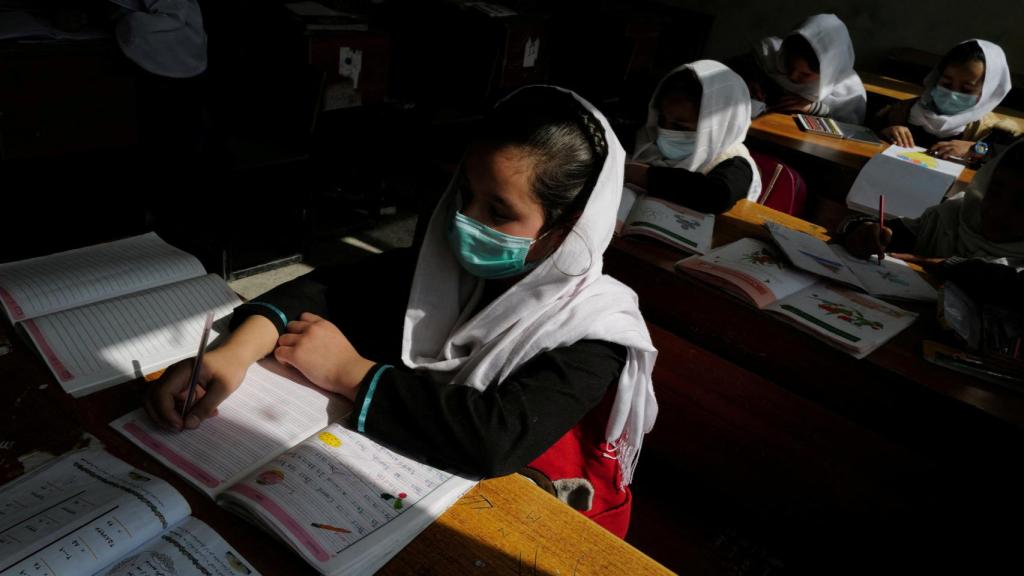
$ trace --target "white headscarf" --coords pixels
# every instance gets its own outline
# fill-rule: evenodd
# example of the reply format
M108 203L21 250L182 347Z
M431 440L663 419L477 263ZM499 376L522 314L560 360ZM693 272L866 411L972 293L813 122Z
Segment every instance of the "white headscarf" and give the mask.
M447 236L454 210L455 186L451 183L432 215L419 255L406 313L402 349L402 361L410 368L436 372L439 379L481 390L499 385L529 359L542 352L590 338L619 344L629 349L620 377L606 431L606 440L613 445L622 468L624 486L631 481L644 434L651 429L658 411L650 375L657 355L640 312L635 292L602 272L602 255L611 240L623 185L625 154L604 116L578 95L570 92L602 124L608 147L607 157L584 210L558 250L483 309L473 314L485 282L465 272L453 255Z
M858 124L863 124L866 108L866 92L860 79L854 70L855 52L846 25L835 14L818 14L810 17L788 36L799 35L806 39L819 59L819 82L807 84L794 84L789 80L782 50L783 39L778 37L766 37L755 50L755 56L763 71L784 89L813 102L823 101L829 108L829 116L838 120Z
M116 23L116 35L119 45L126 56L148 72L162 76L174 78L188 78L202 73L207 68L207 41L198 0L110 0L127 11Z
M748 200L757 201L761 191L761 182L757 167L743 143L750 125L750 96L745 81L737 74L722 63L711 60L702 60L676 67L660 81L649 104L647 123L638 132L633 160L655 166L667 166L707 174L722 161L740 155L750 164L753 176L747 195ZM665 81L674 74L684 70L692 70L703 87L697 129L697 139L695 151L691 156L675 161L664 158L655 143L657 138L659 110L656 101Z
M943 258L958 256L996 260L1001 258L1003 262L1016 266L1024 265L1024 241L997 243L986 240L981 231L981 208L983 197L987 192L993 175L998 165L1010 149L1023 144L1019 141L1009 147L999 156L989 161L978 171L965 191L959 197L955 197L925 211L918 219L902 219L908 229L917 236L914 251L917 255Z
M911 109L909 116L909 122L940 138L953 136L962 132L967 124L978 120L996 108L1011 89L1011 79L1005 55L1000 46L985 40L973 39L960 43L976 42L981 48L985 56L985 75L979 100L975 105L960 113L952 115L943 115L932 108L931 92L941 78L943 71L937 66L924 78L924 92Z

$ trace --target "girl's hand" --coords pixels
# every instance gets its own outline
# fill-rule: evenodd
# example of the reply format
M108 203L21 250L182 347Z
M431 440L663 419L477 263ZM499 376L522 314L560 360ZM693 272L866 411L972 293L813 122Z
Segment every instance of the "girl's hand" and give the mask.
M883 129L880 134L883 138L896 145L903 147L909 148L914 146L914 141L911 132L908 127L895 125Z
M202 421L217 414L217 407L240 386L250 363L232 354L230 350L219 348L205 353L197 379L197 384L191 407L183 422L180 412L188 394L189 380L195 358L183 360L167 368L161 377L149 386L144 402L145 409L151 418L163 428L175 431L197 428Z
M337 393L354 400L359 384L375 363L361 357L341 331L332 323L314 314L305 313L300 316L300 320L290 322L287 326L287 333L280 336L274 355L278 361L293 366L314 384L326 390Z
M624 179L626 183L636 185L646 190L648 183L647 173L649 166L646 164L627 161L625 165L625 175Z
M883 254L885 249L892 240L893 232L887 227L883 227L876 223L864 223L854 229L847 234L844 244L848 252L857 258L866 259L873 255Z
M935 274L941 269L941 265L945 262L945 258L927 257L923 257L911 254L895 253L890 256L918 266L919 266L927 272Z
M928 153L937 157L945 159L956 157L967 160L970 156L974 142L961 140L952 140L950 141L938 142L929 149Z
M787 93L780 98L774 105L770 107L771 111L786 113L796 113L809 112L813 106L813 102L795 94Z

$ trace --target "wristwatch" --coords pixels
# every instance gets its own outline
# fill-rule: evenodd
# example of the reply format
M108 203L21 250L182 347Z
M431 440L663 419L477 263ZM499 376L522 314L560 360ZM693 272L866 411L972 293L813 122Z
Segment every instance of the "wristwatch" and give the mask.
M973 153L980 157L983 157L988 154L989 150L989 146L985 141L979 140L974 143L973 149Z

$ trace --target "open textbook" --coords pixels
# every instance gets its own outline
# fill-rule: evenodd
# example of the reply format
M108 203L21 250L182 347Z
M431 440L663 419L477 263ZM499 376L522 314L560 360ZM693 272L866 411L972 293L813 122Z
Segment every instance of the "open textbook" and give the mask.
M337 422L352 406L339 396L327 394L303 381L299 373L267 360L250 367L241 387L219 406L219 415L204 421L200 428L179 433L159 429L140 409L112 422L113 427L226 508L246 518L288 544L315 569L324 574L367 574L377 570L476 483L398 455Z
M208 525L191 516L187 501L167 482L138 470L100 449L92 448L66 454L0 488L0 574L7 576L161 576L258 576L258 572Z
M925 149L920 147L908 148L891 145L885 150L871 158L860 171L847 196L847 207L861 212L878 215L879 195L885 195L885 210L887 216L917 218L928 208L940 203L948 190L964 169L962 165L929 155Z
M815 276L790 267L776 247L752 238L745 238L715 249L706 255L689 257L676 263L677 270L699 277L764 309L822 340L859 358L863 358L914 322L916 315L869 296L826 284Z
M196 353L206 313L212 311L217 319L228 315L241 301L220 277L206 273L198 259L164 242L154 232L139 236L12 263L0 264L0 301L9 319L27 334L64 390L77 398L159 369Z
M842 283L852 286L876 296L908 300L937 301L937 291L919 274L901 260L887 256L880 262L876 259L863 260L850 255L841 245L829 244L817 238L769 221L765 226L780 250L793 265L802 270Z
M622 197L617 217L616 232L621 235L643 235L651 237L690 253L703 254L711 249L715 217L710 214L703 214L646 194L640 189L627 184L623 189Z

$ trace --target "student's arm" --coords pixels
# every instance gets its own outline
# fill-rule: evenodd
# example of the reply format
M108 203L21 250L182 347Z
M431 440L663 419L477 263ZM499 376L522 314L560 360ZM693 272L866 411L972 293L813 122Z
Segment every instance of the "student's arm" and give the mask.
M1024 295L1024 270L1019 271L1010 266L989 262L983 260L958 257L950 257L934 270L939 276L954 283L980 302L1018 310L1022 308L1021 296Z
M741 157L733 157L720 163L706 175L678 168L650 166L646 171L646 189L652 195L700 212L717 214L729 210L738 200L746 198L753 176L753 169L748 161Z
M357 429L382 443L432 464L472 475L492 477L511 473L527 465L552 445L599 403L610 386L616 385L626 357L626 348L605 342L590 340L539 354L523 365L504 381L481 392L469 387L436 382L428 375L401 367L376 366L367 373L356 396L354 416Z
M908 100L897 102L884 107L876 116L870 127L883 138L894 144L905 147L913 147L916 143L911 129L908 125L909 111L919 98L914 98Z

